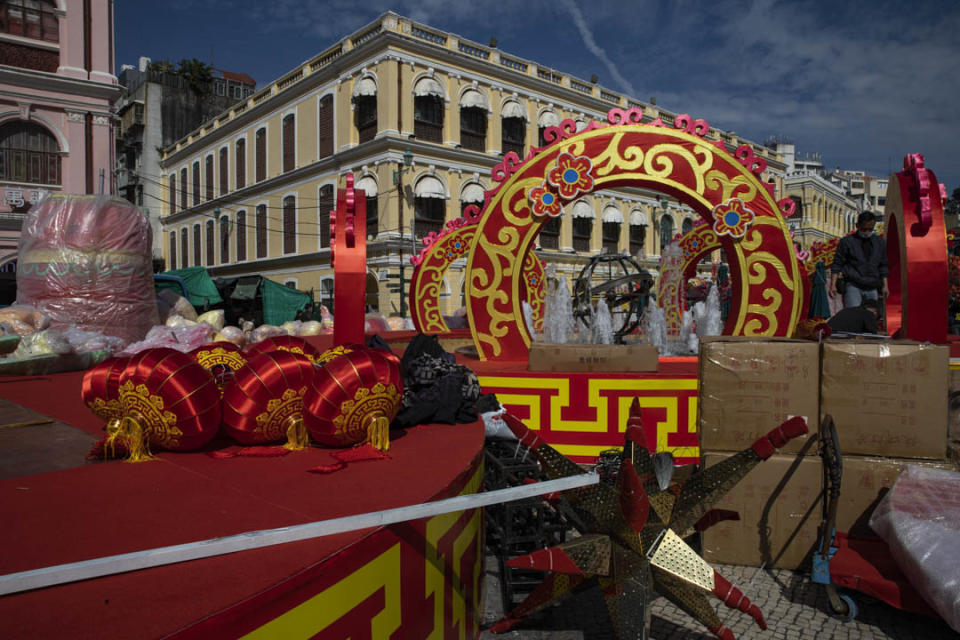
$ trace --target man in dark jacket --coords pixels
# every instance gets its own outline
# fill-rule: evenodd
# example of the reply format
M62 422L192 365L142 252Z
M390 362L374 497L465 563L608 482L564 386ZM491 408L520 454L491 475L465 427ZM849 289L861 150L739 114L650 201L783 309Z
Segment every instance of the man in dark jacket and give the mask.
M843 295L844 307L859 307L864 299L878 300L878 294L884 297L888 295L887 277L888 268L884 241L874 234L876 219L873 213L868 211L860 214L857 221L857 231L840 240L831 269L830 291L838 293L837 286L838 277L842 274L845 284Z

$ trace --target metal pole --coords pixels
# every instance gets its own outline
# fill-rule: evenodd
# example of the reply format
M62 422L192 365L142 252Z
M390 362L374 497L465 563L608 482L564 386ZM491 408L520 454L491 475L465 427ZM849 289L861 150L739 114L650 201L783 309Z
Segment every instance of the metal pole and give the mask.
M397 177L399 220L399 226L400 240L399 253L400 261L399 272L400 294L400 316L406 318L406 303L405 268L403 256L404 252L404 232L403 181L402 179L404 168L402 161L398 165Z

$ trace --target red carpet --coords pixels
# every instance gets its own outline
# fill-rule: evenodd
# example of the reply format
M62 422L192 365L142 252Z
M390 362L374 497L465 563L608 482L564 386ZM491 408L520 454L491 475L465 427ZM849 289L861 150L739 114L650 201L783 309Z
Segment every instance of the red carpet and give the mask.
M305 470L334 461L328 451L315 448L278 458L237 458L218 460L201 453L161 453L158 460L137 464L112 462L0 481L0 507L6 525L0 530L0 574L257 530L274 528L419 503L444 495L445 490L482 450L483 426L476 423L468 425L424 425L393 439L389 460L353 463L334 475L312 475ZM0 598L5 638L159 638L256 594L317 563L370 532L344 534L69 584ZM79 401L80 372L27 380L0 382L0 396L99 435L102 425Z

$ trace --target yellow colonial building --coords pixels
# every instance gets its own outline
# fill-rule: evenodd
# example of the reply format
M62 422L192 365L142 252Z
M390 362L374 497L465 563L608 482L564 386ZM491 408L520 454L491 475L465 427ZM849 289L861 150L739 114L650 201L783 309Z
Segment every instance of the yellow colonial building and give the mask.
M334 283L329 261L329 214L349 172L367 196L368 242L367 303L387 314L402 312L398 285L411 275L410 255L422 247L419 239L460 215L468 205L482 205L484 191L492 186L490 171L511 150L522 158L533 148L544 145L544 130L570 118L582 129L592 120L604 121L609 108L640 107L648 120L672 121L676 114L537 63L426 26L388 12L162 151L160 182L165 186L164 249L167 267L206 266L213 276L261 275L330 301ZM539 256L571 281L593 256L602 252L629 253L654 270L663 244L692 225L695 213L679 203L639 188L594 194L578 201L541 230ZM724 140L730 150L746 142L769 164L766 179L781 183L785 166L777 152L712 128L707 138ZM454 264L448 273L441 301L448 314L463 304L463 264Z

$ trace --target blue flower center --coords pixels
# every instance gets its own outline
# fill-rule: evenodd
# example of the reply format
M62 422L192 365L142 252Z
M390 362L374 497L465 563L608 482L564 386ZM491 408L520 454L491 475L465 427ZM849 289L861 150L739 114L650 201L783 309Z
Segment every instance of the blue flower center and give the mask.
M725 212L723 220L727 226L734 227L738 225L740 221L740 215L735 211L731 211Z
M579 174L577 170L568 168L564 170L563 175L563 179L566 183L571 184L576 184L579 179Z
M549 205L553 204L554 200L554 198L553 194L549 193L545 193L542 197L542 201L545 205Z

